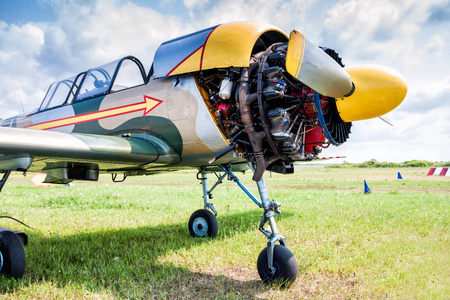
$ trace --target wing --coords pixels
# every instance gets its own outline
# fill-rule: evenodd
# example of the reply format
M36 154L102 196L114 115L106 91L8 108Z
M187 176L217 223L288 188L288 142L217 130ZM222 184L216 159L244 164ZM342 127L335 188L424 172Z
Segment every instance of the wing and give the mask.
M55 176L70 179L70 174L64 175L63 173L74 173L73 177L77 177L76 172L94 173L98 175L98 171L112 172L129 171L137 171L144 172L147 166L176 164L181 160L180 155L161 137L140 133L131 133L120 136L113 136L82 134L15 128L0 128L0 171L13 170L43 171L49 174L53 172ZM90 179L88 178L72 178L76 179Z

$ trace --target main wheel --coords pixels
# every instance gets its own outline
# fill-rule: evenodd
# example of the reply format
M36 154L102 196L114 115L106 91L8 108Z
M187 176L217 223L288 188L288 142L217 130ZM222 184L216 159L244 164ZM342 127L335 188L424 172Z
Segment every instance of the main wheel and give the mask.
M194 212L190 217L188 225L191 236L196 237L213 237L213 238L217 235L218 229L218 223L216 218L214 214L208 210L204 209L201 209Z
M23 277L25 269L25 253L23 245L21 241L17 235L13 232L9 231L2 231L0 234L0 252L2 259L2 263L1 274L19 279L19 278Z
M278 280L284 284L294 282L298 274L298 265L295 257L290 250L283 246L279 245L275 245L274 251L273 264L274 269L275 267L275 271L273 274L268 267L267 247L262 250L258 258L257 263L257 267L260 278L265 282L269 283Z

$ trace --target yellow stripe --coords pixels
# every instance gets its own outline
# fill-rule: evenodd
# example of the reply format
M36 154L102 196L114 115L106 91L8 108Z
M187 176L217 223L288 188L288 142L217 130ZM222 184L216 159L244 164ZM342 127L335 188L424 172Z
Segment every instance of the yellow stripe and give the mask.
M85 115L75 116L63 119L32 125L26 128L33 129L38 129L43 130L51 128L59 127L91 121L116 115L125 114L129 112L141 110L147 107L146 102L137 104L125 107L108 110L91 113Z

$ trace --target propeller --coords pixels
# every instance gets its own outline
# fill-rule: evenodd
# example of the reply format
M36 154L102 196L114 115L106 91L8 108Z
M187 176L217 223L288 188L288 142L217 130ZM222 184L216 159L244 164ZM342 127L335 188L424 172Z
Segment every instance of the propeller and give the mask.
M286 59L286 69L290 74L322 95L335 98L337 111L344 122L349 122L373 118L384 115L399 105L406 96L407 88L406 82L398 72L386 67L375 65L358 66L344 69L332 58L298 31L293 30L290 35Z

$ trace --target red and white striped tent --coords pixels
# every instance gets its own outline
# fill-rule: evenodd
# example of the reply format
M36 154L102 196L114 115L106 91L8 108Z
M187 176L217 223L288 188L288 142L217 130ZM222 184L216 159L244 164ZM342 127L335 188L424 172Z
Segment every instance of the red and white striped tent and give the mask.
M449 168L445 167L446 168L440 167L436 167L438 168L431 168L427 175L429 176L432 175L446 176L450 176L450 173Z

